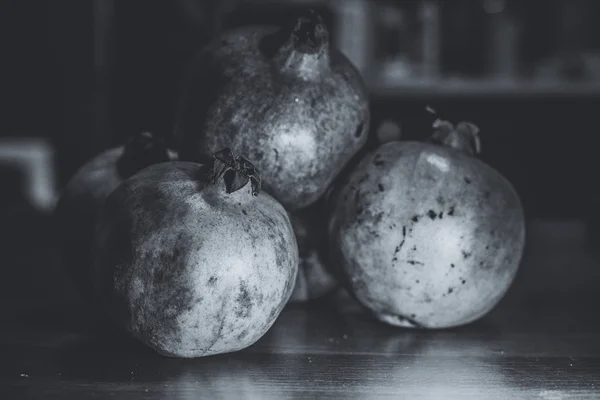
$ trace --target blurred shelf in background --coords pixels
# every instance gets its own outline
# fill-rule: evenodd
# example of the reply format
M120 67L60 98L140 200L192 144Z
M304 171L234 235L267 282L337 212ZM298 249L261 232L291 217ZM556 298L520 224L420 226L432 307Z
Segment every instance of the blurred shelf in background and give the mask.
M455 0L451 2L435 0L229 0L229 14L239 12L247 22L278 22L280 18L267 18L267 14L276 15L279 10L312 7L331 13L327 19L334 43L360 70L374 95L406 97L467 96L529 96L543 98L547 97L600 96L600 45L598 28L594 22L594 15L600 15L600 3L588 0L532 0L525 2L514 0Z
M31 51L48 63L48 79L45 100L27 101L40 91L33 73L14 79L12 73L6 80L13 83L6 99L16 98L17 110L8 112L12 125L4 131L45 130L39 126L28 127L37 120L29 116L47 114L51 120L50 141L57 150L57 173L60 187L88 157L142 129L170 136L184 70L198 49L225 29L245 24L279 24L298 8L311 7L320 12L330 29L332 42L356 65L363 75L372 100L372 143L381 126L389 130L388 136L419 139L428 132L430 122L422 109L429 104L447 119L470 119L481 125L486 147L482 157L512 179L531 212L541 215L584 216L600 191L593 186L596 155L589 141L600 98L600 26L594 22L600 14L600 1L590 0L348 0L177 0L172 2L137 0L118 2L113 0L63 1L50 6L39 0L35 13L48 15L51 58L30 45L25 52L15 42L5 58L12 61ZM24 20L31 11L20 5L17 13L6 13L7 19ZM6 38L18 37L38 24L20 24ZM32 44L44 36L38 33L29 40Z
M368 86L372 94L376 96L411 98L452 97L468 97L491 98L522 96L543 98L558 97L600 97L600 82L580 83L569 83L552 81L544 82L538 82L530 80L512 81L505 81L489 79L466 79L414 80L407 80L392 82L369 82Z

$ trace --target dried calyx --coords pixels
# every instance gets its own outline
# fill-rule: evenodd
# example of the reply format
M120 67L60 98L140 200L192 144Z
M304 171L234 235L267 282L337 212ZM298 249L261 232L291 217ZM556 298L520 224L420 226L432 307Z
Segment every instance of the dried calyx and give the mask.
M474 156L481 152L481 144L479 134L479 129L474 123L462 121L457 124L438 118L436 111L427 106L427 111L433 114L436 118L433 123L434 133L430 138L430 142L450 147L468 154Z
M213 155L213 162L208 175L209 182L213 184L218 184L220 179L223 179L227 194L232 193L244 187L250 181L253 196L257 196L260 190L261 182L258 172L252 163L243 156L235 156L229 147L219 151Z
M329 32L320 15L310 8L294 18L289 25L268 39L266 43L266 52L281 72L299 75L308 78L317 76L322 70L326 69L329 63Z
M131 176L142 169L156 163L169 161L170 159L168 150L163 138L154 135L150 132L142 132L131 137L125 145L123 153L117 162L117 169L120 176L125 179Z

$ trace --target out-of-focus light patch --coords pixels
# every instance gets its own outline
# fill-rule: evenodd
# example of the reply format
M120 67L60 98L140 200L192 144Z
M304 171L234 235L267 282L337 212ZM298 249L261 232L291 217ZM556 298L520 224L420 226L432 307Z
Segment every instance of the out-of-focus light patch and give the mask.
M447 172L448 171L450 167L448 161L444 158L436 154L428 154L425 159L429 164L435 167L443 172Z
M46 140L42 138L24 138L8 137L0 140L0 163L16 166L22 171L23 175L25 191L32 205L42 212L50 212L53 208L58 198L55 165L55 152L53 146Z
M554 400L558 400L563 399L568 397L566 393L565 392L561 390L557 390L553 389L554 390L541 390L539 394L540 399Z

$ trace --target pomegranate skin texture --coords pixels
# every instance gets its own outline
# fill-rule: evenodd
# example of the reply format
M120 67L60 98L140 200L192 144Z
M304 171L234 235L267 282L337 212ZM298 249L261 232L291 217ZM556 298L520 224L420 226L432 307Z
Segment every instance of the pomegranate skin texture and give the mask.
M462 123L456 127L446 123L437 126L430 142L398 141L384 144L368 154L330 196L333 213L329 222L330 256L337 261L336 271L350 293L380 321L394 326L424 328L448 328L467 324L485 315L502 299L513 281L521 260L525 243L525 219L520 199L511 184L494 169L475 157L479 149L479 140L473 125Z
M248 26L226 32L202 49L196 57L184 85L175 125L176 147L183 160L202 162L219 148L230 147L234 152L247 155L261 172L264 189L275 197L289 210L304 208L316 202L346 164L366 143L370 120L367 93L361 75L347 58L330 44L328 30L318 15L312 12L297 19L290 27Z
M161 138L149 132L143 132L133 136L123 145L106 150L86 162L73 176L69 181L62 192L54 212L54 218L57 231L57 239L60 250L60 257L65 269L79 292L85 300L90 300L91 286L89 279L89 272L91 260L89 255L95 221L105 199L118 185L135 173L147 166L157 163L177 159L177 154L172 150L168 149Z
M286 210L274 198L260 190L260 179L254 167L246 159L234 156L228 148L216 153L212 166L180 161L157 164L141 171L120 185L107 199L97 222L94 239L92 276L97 301L117 325L160 354L171 357L192 358L236 351L252 345L268 331L289 299L295 284L298 264L297 243Z

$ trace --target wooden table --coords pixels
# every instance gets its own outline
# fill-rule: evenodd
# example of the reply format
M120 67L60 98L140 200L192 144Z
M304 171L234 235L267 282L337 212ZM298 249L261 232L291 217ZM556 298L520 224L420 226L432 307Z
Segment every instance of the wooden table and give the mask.
M600 293L592 288L599 283L597 260L581 251L574 254L577 226L555 223L550 231L538 225L531 226L527 253L519 274L509 293L493 311L480 321L459 329L440 331L418 331L395 329L375 322L342 292L310 305L289 305L266 336L245 351L193 360L163 358L133 341L88 332L51 314L27 319L25 315L0 325L0 399L198 399L245 398L268 399L307 398L374 399L379 398L480 399L600 399Z
M572 304L559 306L559 301L532 302L523 308L505 303L480 322L457 330L426 332L399 330L380 325L353 306L337 307L331 302L310 306L289 306L266 336L253 346L241 352L193 360L170 359L161 357L133 342L111 339L57 326L25 326L16 324L4 328L0 336L0 397L4 399L76 399L93 398L138 399L255 398L259 399L314 398L372 399L385 397L428 398L540 399L600 398L600 327L597 310Z

